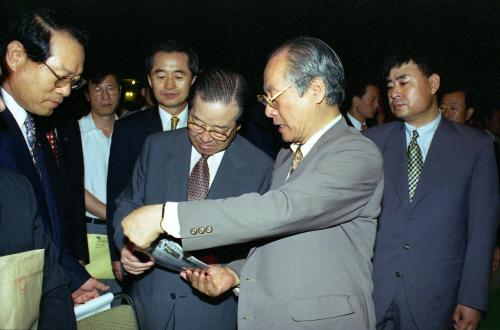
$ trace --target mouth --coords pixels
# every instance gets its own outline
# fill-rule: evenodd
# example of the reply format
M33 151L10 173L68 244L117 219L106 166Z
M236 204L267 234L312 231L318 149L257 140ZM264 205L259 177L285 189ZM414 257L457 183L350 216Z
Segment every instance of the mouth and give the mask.
M161 94L162 96L170 99L178 97L178 93L172 92L166 92Z
M406 104L403 102L393 102L392 101L391 106L394 109L398 109L404 107Z
M50 105L51 103L51 107L55 109L56 108L62 103L62 101L50 100L49 101Z

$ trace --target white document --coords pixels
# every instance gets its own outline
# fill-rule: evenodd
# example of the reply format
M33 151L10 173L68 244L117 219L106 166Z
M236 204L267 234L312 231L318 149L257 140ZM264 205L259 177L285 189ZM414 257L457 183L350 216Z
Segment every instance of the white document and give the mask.
M84 304L74 306L74 309L77 322L78 321L103 311L107 310L111 308L111 303L114 297L113 293L107 293L89 301Z

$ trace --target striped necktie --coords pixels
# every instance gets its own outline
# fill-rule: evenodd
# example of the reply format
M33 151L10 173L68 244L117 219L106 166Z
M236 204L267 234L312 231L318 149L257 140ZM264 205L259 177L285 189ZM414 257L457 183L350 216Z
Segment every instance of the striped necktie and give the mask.
M419 135L416 129L413 132L412 138L408 147L407 155L408 167L408 176L409 196L410 202L411 204L422 170L423 164L423 160L421 151L419 146L417 142Z

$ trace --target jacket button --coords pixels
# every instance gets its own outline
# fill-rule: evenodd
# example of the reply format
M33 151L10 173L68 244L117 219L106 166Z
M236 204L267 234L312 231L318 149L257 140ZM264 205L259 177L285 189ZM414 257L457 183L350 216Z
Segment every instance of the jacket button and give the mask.
M402 276L401 271L400 273L399 271L395 273L395 276L399 278Z
M213 230L212 226L207 226L205 230L206 233L208 234L212 233Z
M404 250L405 248L406 250L410 249L410 245L409 244L405 244L404 246Z
M197 232L197 228L191 228L190 232L192 236L193 235L196 235L198 231Z
M205 228L203 227L199 227L198 230L199 235L200 234L204 234L205 230Z
M176 299L176 297L175 293L170 293L170 298L172 299Z

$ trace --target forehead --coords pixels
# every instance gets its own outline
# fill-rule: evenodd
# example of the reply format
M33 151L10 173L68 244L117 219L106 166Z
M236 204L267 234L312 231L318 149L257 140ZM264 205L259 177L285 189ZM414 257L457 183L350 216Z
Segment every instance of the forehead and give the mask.
M450 102L461 103L465 103L465 93L461 91L455 91L457 92L448 93L443 95L442 100L442 102Z
M108 74L102 78L100 82L92 81L89 82L89 85L99 85L114 84L118 83L116 76L113 74Z
M376 96L380 95L380 90L377 86L371 85L367 85L365 95Z
M193 101L193 106L191 110L192 115L203 121L208 124L216 126L225 125L235 120L239 110L238 104L233 99L229 104L225 104L221 102L213 102L205 101L197 95Z
M153 70L161 68L177 71L175 70L189 71L189 59L187 53L175 52L166 52L160 51L155 54L153 58Z
M84 48L78 41L66 33L57 31L52 34L50 43L51 45L51 57L48 58L46 62L52 64L61 69L67 71L72 74L78 75L83 71L84 57Z
M264 90L268 92L275 91L283 87L286 82L285 76L288 64L288 63L285 51L278 54L270 58L266 66L264 73Z
M423 74L417 65L412 61L410 61L410 62L402 64L401 66L391 68L389 75L387 78L389 80L394 80L402 77L405 76L416 78L425 78Z

